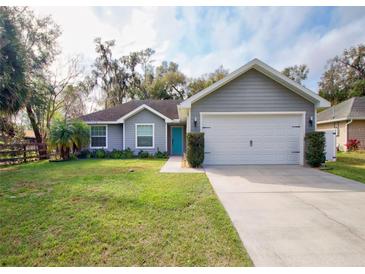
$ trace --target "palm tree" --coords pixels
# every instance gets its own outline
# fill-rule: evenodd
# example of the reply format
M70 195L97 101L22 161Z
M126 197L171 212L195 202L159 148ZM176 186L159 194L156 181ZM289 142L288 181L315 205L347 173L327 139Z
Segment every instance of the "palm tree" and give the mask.
M65 119L55 119L52 123L49 136L49 140L50 146L56 148L57 152L60 153L60 157L64 160L69 159L70 151L74 152L79 151L84 147L88 145L90 140L90 130L88 125L84 122L80 120L69 121Z
M72 139L73 134L74 130L73 125L65 120L61 120L57 119L53 121L50 131L49 140L51 147L55 147L58 153L59 151L60 156L63 160L67 160L69 158L70 150L73 144Z
M73 130L72 140L73 144L73 152L79 151L84 147L88 145L90 141L90 127L84 122L80 120L75 120L72 122Z

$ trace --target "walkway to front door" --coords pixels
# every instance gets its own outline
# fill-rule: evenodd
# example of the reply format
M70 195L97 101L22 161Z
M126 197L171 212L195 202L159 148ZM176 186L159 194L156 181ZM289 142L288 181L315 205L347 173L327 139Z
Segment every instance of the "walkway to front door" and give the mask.
M172 138L171 139L172 147L171 154L174 155L182 155L183 153L183 127L179 126L173 126L172 128L171 126L172 135L171 133Z
M182 164L182 157L180 156L170 156L166 163L165 164L161 169L160 172L163 173L204 173L204 169L200 168L195 168L183 167Z

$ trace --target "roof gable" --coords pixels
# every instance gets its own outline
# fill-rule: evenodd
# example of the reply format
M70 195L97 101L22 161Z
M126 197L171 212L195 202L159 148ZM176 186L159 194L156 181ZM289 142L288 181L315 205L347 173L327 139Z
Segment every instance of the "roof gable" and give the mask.
M318 107L326 107L331 106L329 102L317 94L295 82L261 61L257 59L254 59L248 63L240 68L234 71L228 75L224 78L203 90L194 95L181 103L180 106L182 108L190 108L191 104L199 100L242 75L248 71L254 69L265 75L284 86L313 103Z
M156 115L165 120L165 122L171 122L172 120L168 117L157 111L151 107L145 104L142 105L136 108L132 111L128 113L122 117L117 120L118 123L123 123L129 118L137 114L143 110L147 110L151 112Z

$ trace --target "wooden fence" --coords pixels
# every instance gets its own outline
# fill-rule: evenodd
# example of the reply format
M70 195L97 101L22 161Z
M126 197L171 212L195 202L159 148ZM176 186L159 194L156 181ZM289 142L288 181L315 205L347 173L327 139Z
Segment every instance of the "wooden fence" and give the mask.
M0 144L0 165L8 164L23 163L30 161L33 161L41 159L46 159L50 157L48 153L46 144L36 143L25 143L23 144Z

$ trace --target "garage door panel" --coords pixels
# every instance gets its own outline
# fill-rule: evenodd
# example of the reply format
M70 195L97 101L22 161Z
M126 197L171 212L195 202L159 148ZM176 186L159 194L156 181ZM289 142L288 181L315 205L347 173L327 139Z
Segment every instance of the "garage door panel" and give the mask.
M301 127L302 119L300 115L261 115L257 116L247 115L205 115L203 119L202 129L205 133L205 159L204 164L299 164L300 160L300 145ZM249 144L252 140L252 146Z

